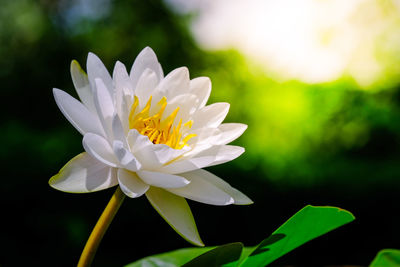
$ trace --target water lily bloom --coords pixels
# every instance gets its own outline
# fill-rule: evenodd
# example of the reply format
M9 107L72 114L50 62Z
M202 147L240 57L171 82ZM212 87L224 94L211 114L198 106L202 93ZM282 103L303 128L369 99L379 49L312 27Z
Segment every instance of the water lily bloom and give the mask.
M76 61L71 62L71 76L81 102L60 89L53 89L55 100L62 113L83 136L84 152L71 159L49 182L52 187L65 192L82 193L98 191L118 185L128 197L135 198L145 194L152 205L169 224L184 238L195 245L203 245L198 233L191 211L185 198L211 205L252 204L249 198L218 177L202 168L219 164L235 159L245 151L242 147L226 145L242 134L248 126L237 123L222 123L228 112L229 103L216 103L206 106L211 90L211 80L205 76L190 80L188 69L183 67L174 70L164 77L162 68L152 48L146 47L137 57L129 73L120 61L115 64L112 77L96 54L89 53L87 60L87 75Z

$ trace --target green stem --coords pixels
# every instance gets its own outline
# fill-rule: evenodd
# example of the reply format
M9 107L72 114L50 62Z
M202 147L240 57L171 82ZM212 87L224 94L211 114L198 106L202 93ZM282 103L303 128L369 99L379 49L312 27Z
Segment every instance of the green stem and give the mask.
M90 266L93 260L98 247L103 237L111 222L116 214L124 199L125 195L121 190L119 186L118 186L115 192L106 207L95 226L90 236L89 237L83 250L77 266L82 267Z

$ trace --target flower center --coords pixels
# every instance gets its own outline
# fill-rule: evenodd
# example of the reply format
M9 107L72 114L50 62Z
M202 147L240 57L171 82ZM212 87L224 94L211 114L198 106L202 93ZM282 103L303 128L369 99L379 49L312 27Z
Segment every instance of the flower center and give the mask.
M154 115L150 116L149 114L151 106L152 97L151 95L145 107L140 112L136 113L135 112L139 104L138 98L135 95L129 116L129 125L130 129L136 129L140 134L148 136L149 140L155 144L164 144L176 149L180 149L184 147L190 139L197 135L193 134L187 134L183 136L182 132L183 128L190 129L193 123L192 119L182 125L182 119L180 119L178 125L173 127L173 124L179 110L179 106L166 118L162 120L162 116L167 105L167 101L164 96L158 103L159 109Z

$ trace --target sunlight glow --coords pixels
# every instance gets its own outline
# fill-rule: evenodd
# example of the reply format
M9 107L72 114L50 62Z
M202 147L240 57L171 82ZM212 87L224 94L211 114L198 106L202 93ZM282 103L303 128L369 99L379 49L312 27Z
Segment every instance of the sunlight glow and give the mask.
M240 51L253 61L263 66L267 72L279 79L296 79L309 83L316 83L334 81L346 75L351 76L362 87L368 87L388 75L395 77L400 76L400 69L393 67L393 56L400 54L400 1L349 0L299 0L295 1L285 0L276 1L270 0L199 0L195 1L169 0L173 7L184 13L196 12L196 16L192 24L192 30L196 39L200 45L206 49L215 50L234 48Z

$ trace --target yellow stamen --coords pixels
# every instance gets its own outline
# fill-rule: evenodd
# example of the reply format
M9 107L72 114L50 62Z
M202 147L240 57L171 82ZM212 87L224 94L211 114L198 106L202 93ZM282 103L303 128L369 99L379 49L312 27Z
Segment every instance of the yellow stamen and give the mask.
M143 109L138 112L136 110L139 105L139 100L135 95L129 116L129 125L130 129L136 129L140 134L148 136L150 141L156 144L165 144L175 149L181 149L187 145L188 140L197 135L191 134L184 135L183 131L191 128L194 121L190 120L183 124L182 119L180 119L177 126L173 127L174 122L180 109L178 106L168 117L161 121L162 117L167 105L167 99L164 97L157 103L159 108L158 112L151 116L150 115L152 96L151 96Z

